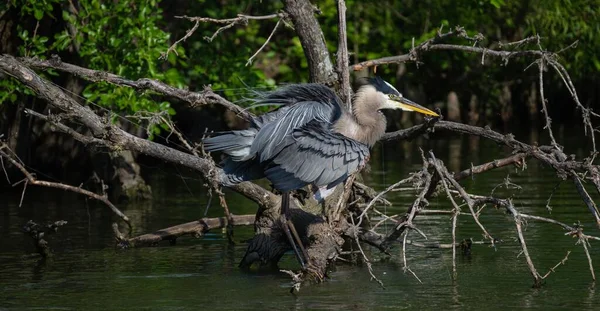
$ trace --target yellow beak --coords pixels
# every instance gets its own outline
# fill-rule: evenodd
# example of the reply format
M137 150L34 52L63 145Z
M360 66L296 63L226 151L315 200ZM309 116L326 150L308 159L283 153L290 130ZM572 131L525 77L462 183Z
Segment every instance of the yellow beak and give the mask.
M389 96L390 99L396 107L405 111L412 111L416 112L435 117L439 117L439 115L435 112L407 99L403 97L397 96Z

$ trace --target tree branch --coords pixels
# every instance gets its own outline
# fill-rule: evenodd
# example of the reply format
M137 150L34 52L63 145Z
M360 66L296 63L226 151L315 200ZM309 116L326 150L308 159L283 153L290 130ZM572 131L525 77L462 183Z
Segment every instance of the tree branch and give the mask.
M39 180L32 174L18 161L9 154L10 150L5 143L0 143L0 157L7 159L11 163L26 177L26 185L29 184L46 187L60 189L84 195L88 197L99 201L103 203L112 210L113 213L126 222L131 230L131 224L129 218L124 214L114 205L109 201L106 195L100 195L84 189L61 183L45 181ZM24 196L25 189L23 193Z
M105 145L114 149L128 149L146 154L175 164L182 165L200 172L208 179L218 179L220 170L211 161L158 144L132 135L109 123L104 122L88 107L81 106L74 100L57 87L42 78L11 56L4 55L0 57L0 69L13 77L33 90L41 98L47 100L50 105L65 112L90 129L94 138L101 138ZM264 208L271 208L279 204L277 196L257 185L249 182L244 182L230 188L249 198Z
M337 63L337 71L339 79L340 91L342 102L344 102L348 111L352 112L352 104L351 100L352 94L348 64L349 64L349 59L347 41L346 14L346 6L344 0L337 0L338 20L338 40Z
M124 238L122 234L118 231L116 224L113 224L113 231L115 231L115 236L118 237L118 243L121 248L148 246L154 245L162 241L169 241L173 244L178 237L188 234L198 237L211 230L223 228L230 224L234 226L239 226L252 225L255 219L255 215L231 215L231 221L226 218L228 217L207 218L203 218L199 220L182 224L159 230L153 233L145 234L131 238Z
M518 153L511 156L502 159L496 160L473 167L454 174L453 177L456 180L460 180L470 176L488 171L497 168L513 164L520 166L524 166L525 162L524 161L527 156L525 153Z
M41 60L33 58L20 58L19 61L26 66L33 68L42 70L53 69L69 73L92 82L97 82L104 81L116 85L134 88L137 91L153 91L157 93L175 98L188 103L193 107L211 104L219 104L234 112L241 118L245 120L250 120L253 116L253 114L237 105L233 104L214 92L209 86L205 86L203 91L199 92L194 92L173 87L160 81L144 78L133 81L111 73L86 68L63 62L54 54L51 60ZM5 57L13 57L5 55L0 57L0 61L4 62Z
M170 52L174 52L177 56L176 46L190 37L199 27L200 23L204 22L205 23L226 24L215 31L211 37L204 37L204 39L210 42L216 38L219 33L236 25L240 24L247 25L249 20L264 20L277 18L282 19L286 18L288 14L282 13L278 13L262 16L252 16L240 14L235 18L223 19L217 19L205 17L176 16L175 18L186 19L195 23L193 27L187 31L185 35L170 46L166 52L162 53L160 59L167 59Z
M300 39L308 65L310 77L310 82L329 84L337 80L327 47L323 33L317 20L314 15L315 9L309 0L284 0L285 11L289 14L293 22L296 32Z
M510 59L525 56L533 56L540 57L550 52L539 50L510 51L504 50L499 50L473 46L449 44L443 44L437 43L444 39L451 38L463 38L473 42L479 42L485 38L480 34L474 38L468 37L464 28L458 26L451 30L445 33L438 32L435 37L427 40L412 48L409 53L401 55L385 57L377 59L364 61L350 66L351 70L358 71L370 67L388 64L394 64L412 61L418 61L421 54L432 51L441 50L449 50L460 51L479 54L500 58L507 64ZM511 44L504 44L499 47L509 46ZM482 64L484 59L482 56Z

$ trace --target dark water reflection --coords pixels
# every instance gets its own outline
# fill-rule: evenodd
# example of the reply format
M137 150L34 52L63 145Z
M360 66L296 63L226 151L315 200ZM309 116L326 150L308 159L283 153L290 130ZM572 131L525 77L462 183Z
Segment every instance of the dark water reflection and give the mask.
M540 273L545 273L571 251L567 264L558 268L541 289L531 289L532 281L515 236L514 222L502 211L487 207L480 219L491 233L505 241L495 249L485 246L474 246L472 255L458 257L458 281L451 280L452 263L451 251L410 247L407 252L410 268L420 277L421 284L409 273L404 273L399 248L395 248L390 259L368 249L373 259L375 274L385 283L385 290L371 280L365 267L335 266L329 282L304 288L297 297L288 294L289 278L282 274L245 273L236 268L245 250L245 243L230 246L220 231L207 234L203 239L181 238L177 245L119 251L114 249L110 223L115 220L103 206L77 196L52 190L30 189L22 205L19 209L20 193L3 193L0 208L0 309L154 309L158 310L201 309L347 309L354 310L377 309L505 309L520 308L543 309L594 309L600 300L592 282L583 249L559 228L548 224L528 222L525 233L532 258ZM569 224L581 222L589 234L600 235L586 209L570 182L562 182L551 200L552 212L549 216L545 204L558 181L551 170L531 160L526 171L509 168L495 170L463 183L471 193L488 194L496 187L495 194L504 197L512 195L519 211L555 218ZM505 148L474 138L438 139L380 145L373 150L370 171L364 176L367 183L381 189L420 168L421 158L418 146L444 160L450 170L455 171L505 155ZM120 206L133 221L137 233L151 231L200 217L204 214L208 198L197 175L154 167L146 167L152 174L151 181L155 197L152 202ZM63 219L70 223L50 240L56 255L45 263L25 255L33 251L30 241L21 233L20 228L29 218L39 222ZM451 222L448 214L418 217L418 224L431 241L449 243ZM377 208L389 214L402 213L414 197L413 192L396 192L387 196L394 206ZM459 219L458 238L482 239L481 233L468 215ZM254 213L256 207L232 193L228 204L237 214ZM443 196L430 200L432 209L449 209L449 204ZM236 228L236 239L242 241L252 236L252 228ZM593 241L591 249L595 267L600 274L600 251ZM568 151L585 157L585 149L574 148L582 143L567 140ZM523 190L497 187L507 176ZM298 267L290 253L283 258L282 268ZM208 216L219 216L222 212L214 203L208 211ZM410 239L423 241L416 233ZM381 226L381 231L390 230L389 226Z

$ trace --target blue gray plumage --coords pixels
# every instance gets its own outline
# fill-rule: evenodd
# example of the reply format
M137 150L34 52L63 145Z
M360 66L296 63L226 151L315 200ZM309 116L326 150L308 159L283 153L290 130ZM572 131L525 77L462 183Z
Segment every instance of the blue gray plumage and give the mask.
M286 192L312 184L320 188L331 188L344 181L352 174L365 165L369 156L369 148L385 133L386 119L378 110L399 108L390 103L390 95L401 98L401 94L388 83L377 77L366 81L358 90L354 98L353 113L349 113L344 109L341 101L332 90L322 84L300 84L283 87L272 92L260 93L252 100L257 104L277 105L281 108L251 119L249 129L216 133L211 137L204 139L205 151L221 151L227 156L223 163L223 173L220 179L226 187L240 182L266 177L279 191Z

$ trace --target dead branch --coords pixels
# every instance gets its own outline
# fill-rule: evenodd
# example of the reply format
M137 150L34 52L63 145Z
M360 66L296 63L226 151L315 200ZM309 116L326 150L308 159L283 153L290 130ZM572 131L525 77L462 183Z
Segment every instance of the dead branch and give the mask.
M14 158L13 153L3 141L0 145L0 157L5 158L20 171L26 178L25 183L25 187L29 184L39 186L60 189L76 193L78 193L101 202L111 209L111 211L124 221L129 227L131 230L131 224L129 218L124 214L113 204L108 199L107 194L100 195L84 189L61 183L38 180L35 176L28 171L21 162ZM21 203L25 192L24 188ZM20 184L18 183L14 185Z
M555 265L554 267L550 268L548 272L543 276L542 275L542 279L545 279L561 265L565 265L569 255L570 255L571 251L568 251L564 258Z
M517 166L523 167L525 164L525 159L527 155L524 153L518 153L511 156L502 159L496 160L466 169L460 172L454 173L453 178L458 181L470 176L488 171L497 168L513 164Z
M462 38L472 42L479 42L486 38L481 34L473 38L469 37L463 27L458 26L445 33L438 31L436 36L425 41L417 45L412 47L409 53L402 55L385 57L377 59L364 61L350 66L351 70L358 71L365 68L387 64L394 64L414 61L418 61L421 54L432 51L439 50L450 50L467 52L500 58L507 64L510 59L526 56L530 56L541 57L547 53L551 53L540 50L520 50L514 51L502 50L505 46L509 46L513 43L506 43L499 45L499 49L492 49L467 45L444 44L438 43L448 38Z
M588 247L588 243L589 243L586 238L582 237L582 235L580 234L578 234L579 239L578 241L583 247L587 258L590 271L592 278L593 281L596 281L596 278L592 260Z
M404 273L409 272L416 278L418 282L422 284L422 282L418 276L417 277L416 273L409 268L406 257L406 251L407 239L409 232L408 230L404 232L404 236L402 246L403 267Z
M360 243L358 234L358 230L354 230L354 236L355 242L363 259L363 261L366 265L369 273L371 277L371 280L375 280L381 287L385 289L385 288L382 281L378 278L375 275L372 268L372 264L368 257L365 253ZM352 218L351 218L353 226L357 228L358 225L354 223L354 219Z
M374 197L371 200L362 211L360 215L358 217L358 222L357 226L360 226L371 207L376 203L381 201L384 195L391 191L392 191L399 186L413 181L415 179L415 175L412 176L397 182L388 187L384 190L379 193Z
M346 13L346 6L344 0L337 0L338 20L338 40L337 63L337 69L339 80L341 100L345 104L348 111L352 111L352 101L351 103L352 92L350 82L350 78L348 66L349 62L349 58L347 42Z
M378 248L386 250L390 248L393 243L398 240L407 229L414 228L413 221L423 208L424 209L429 203L428 199L434 192L439 180L437 176L429 172L430 164L423 156L423 167L420 172L418 172L419 183L417 185L422 189L419 194L403 217L398 221L395 228L389 233L387 237L378 243Z
M456 258L456 231L457 225L458 215L460 215L461 210L460 206L456 203L446 180L449 176L447 170L440 161L436 160L432 152L430 150L430 154L434 163L434 167L439 177L448 198L451 202L453 206L451 219L452 221L452 227L451 231L452 239L452 276L455 281L457 277ZM478 221L476 214L472 212L471 215ZM473 209L470 205L471 212Z
M219 28L209 37L203 37L206 41L210 42L214 40L218 34L225 30L240 24L247 25L250 20L265 20L277 18L281 20L287 17L287 13L279 13L261 16L253 16L241 14L238 14L236 18L222 19L203 17L175 16L177 17L175 18L186 19L195 23L193 27L187 31L185 35L170 46L166 52L162 53L161 59L167 59L170 52L174 52L177 56L176 46L190 37L199 27L201 23L207 23L222 24L226 25Z
M145 234L131 238L126 238L113 226L119 247L125 248L134 247L151 246L163 241L169 241L174 244L178 237L189 234L195 237L199 237L211 230L223 228L229 223L234 226L241 226L252 225L255 219L255 215L231 215L231 221L228 221L226 217L208 218L203 218L199 220L182 224L159 230L152 233Z
M57 232L59 228L67 224L67 221L62 220L47 224L46 226L41 226L31 220L30 220L23 226L23 231L29 235L32 239L37 252L44 258L50 257L52 255L52 251L49 246L46 237Z
M510 199L506 205L506 208L510 211L514 218L519 240L522 250L523 255L525 256L528 267L534 279L534 287L540 287L542 283L543 278L537 271L529 254L526 243L523 233L522 224L522 220L520 215L518 211L513 207L512 203Z
M12 56L2 55L0 59L0 69L30 88L40 97L48 101L50 105L64 112L72 119L86 126L91 132L91 137L99 139L106 146L114 150L128 149L146 154L178 165L182 165L200 172L207 178L218 179L220 169L214 165L214 162L155 143L132 135L112 124L103 120L88 107L83 107L53 84L43 79ZM278 201L276 195L253 183L244 182L230 188L249 198L264 208L273 208ZM85 138L82 142L86 143L90 140ZM80 134L73 138L83 138ZM120 81L127 84L132 81ZM64 124L58 127L64 129ZM117 75L114 79L121 79Z
M462 187L450 174L447 169L442 162L436 159L432 151L429 152L429 153L433 163L432 164L442 179L446 179L459 193L462 198L467 204L472 215L476 223L480 228L484 234L484 238L488 238L492 244L495 240L483 225L480 221L478 215L474 210L475 202ZM458 207L454 201L455 208Z
M252 64L253 60L265 47L271 40L271 39L277 30L279 26L282 21L282 19L279 19L274 27L272 31L261 47L249 58L246 64L246 66L248 66Z
M336 74L326 44L324 35L314 13L317 9L307 0L284 0L284 10L290 17L294 25L295 30L300 40L307 61L310 78L310 82L329 84L337 80Z
M582 119L584 126L586 135L590 134L594 153L597 151L594 133L594 128L591 121L591 116L600 117L600 114L594 112L582 105L578 97L576 90L568 73L562 64L557 61L558 54L569 48L576 46L576 42L561 50L556 52L549 52L543 49L541 45L541 39L538 35L515 42L498 44L498 49L493 49L474 46L485 38L480 34L472 38L468 36L464 28L458 26L453 29L443 34L440 29L435 37L427 40L416 46L413 46L409 53L403 55L387 57L373 60L369 60L349 66L352 70L357 71L366 68L385 64L402 63L411 61L418 62L421 54L432 51L441 50L460 51L482 55L481 63L484 64L486 55L499 58L503 61L504 65L508 64L510 59L525 56L534 57L539 68L539 79L541 100L546 123L545 127L548 131L552 144L555 148L560 149L554 138L551 126L551 119L549 118L543 87L543 73L547 64L554 68L561 78L569 91L575 103L577 108L581 110ZM443 40L450 37L457 38L462 38L475 43L473 46L438 43ZM519 49L524 43L537 42L538 50L504 50L505 47L515 46Z
M536 61L539 68L539 87L540 97L542 105L542 111L544 115L546 124L544 128L547 129L551 141L551 145L559 150L560 148L554 137L551 125L551 119L549 116L549 112L547 108L547 102L545 98L544 90L543 75L544 70L545 72L544 58L541 58L537 61Z
M589 240L595 240L600 241L600 237L592 236L584 234L582 226L570 226L556 220L544 217L534 215L530 215L518 212L514 207L510 199L500 199L492 197L470 195L477 205L487 203L491 203L497 206L502 206L515 218L515 222L520 241L523 249L523 253L526 257L527 263L534 278L534 286L541 286L541 280L545 278L548 274L548 273L543 277L538 274L528 253L524 244L524 238L521 225L523 219L529 219L554 224L559 226L567 231L564 235L575 237L578 239L577 244L581 244L588 260L591 275L593 280L595 280L595 274L590 253L588 248Z
M92 82L97 82L104 81L116 85L134 88L137 91L152 91L163 95L172 97L188 103L193 107L204 105L213 104L221 105L234 112L241 118L245 120L249 120L254 116L250 112L228 101L219 95L213 92L210 86L205 86L201 92L194 92L173 87L160 81L144 78L133 81L126 78L111 73L85 68L64 62L54 54L50 60L41 60L33 58L20 58L19 61L24 65L32 68L44 70L53 69L73 74L79 77ZM0 57L0 62L5 62L5 58L10 56L6 55Z
M568 157L563 151L551 146L533 146L522 142L518 140L511 134L502 134L492 130L488 126L484 128L460 123L445 121L439 121L434 123L428 123L417 125L407 129L385 134L384 139L389 140L399 138L408 139L413 138L427 131L425 128L429 127L429 130L442 130L482 137L493 141L511 148L514 152L523 153L553 168L561 179L571 178L574 182L575 186L592 215L600 228L600 214L597 207L585 190L581 184L580 174L586 175L588 179L593 180L600 194L600 170L598 165L593 165L590 160L582 161L577 161Z

